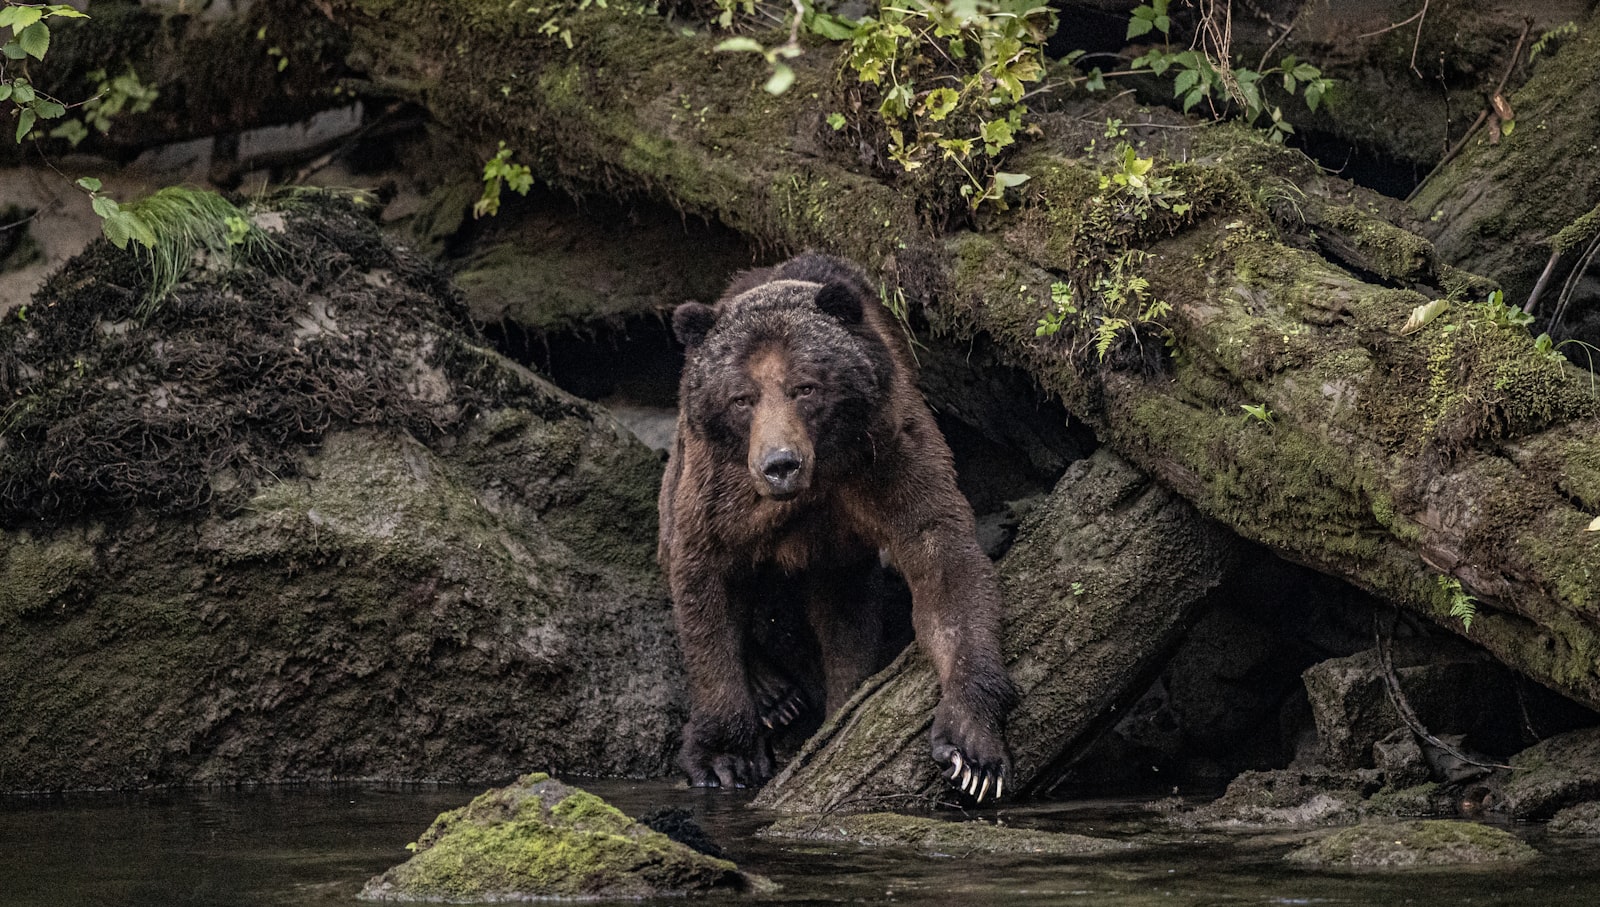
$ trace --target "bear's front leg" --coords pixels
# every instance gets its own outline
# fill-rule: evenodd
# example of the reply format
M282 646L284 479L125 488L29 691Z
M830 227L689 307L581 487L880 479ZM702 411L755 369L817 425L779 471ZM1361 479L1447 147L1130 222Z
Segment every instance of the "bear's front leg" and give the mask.
M899 535L889 551L913 592L913 619L917 641L934 666L941 686L941 700L935 711L931 735L932 757L943 767L951 784L980 802L1003 797L1010 781L1010 760L1004 737L1005 719L1016 699L1016 691L1003 665L999 643L1001 608L993 565L977 545L968 515L958 513L952 518L940 513L910 524L913 530Z
M673 570L671 580L674 611L688 676L691 705L689 722L684 727L679 763L693 786L738 788L763 784L772 775L772 761L766 737L761 733L756 702L752 693L745 651L749 607L742 597L732 594L725 578L711 571Z

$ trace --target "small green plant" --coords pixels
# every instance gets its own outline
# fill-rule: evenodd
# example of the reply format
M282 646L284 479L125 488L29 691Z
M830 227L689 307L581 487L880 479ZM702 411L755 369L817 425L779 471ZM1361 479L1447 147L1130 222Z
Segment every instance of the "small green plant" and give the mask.
M484 166L482 178L484 185L483 193L473 207L474 218L497 214L499 209L502 187L507 187L525 197L532 187L532 171L526 166L509 162L514 150L507 147L505 141L500 141L497 152Z
M1569 21L1544 32L1529 49L1529 62L1531 63L1548 50L1551 45L1560 43L1569 38L1578 35L1578 27L1574 21Z
M1194 46L1177 51L1170 45L1170 0L1153 0L1134 9L1126 35L1129 40L1158 33L1163 42L1132 61L1131 73L1149 73L1160 76L1173 72L1173 97L1182 99L1182 109L1187 113L1203 100L1237 107L1244 121L1253 125L1267 119L1264 127L1276 142L1295 132L1279 106L1268 103L1264 91L1271 78L1277 77L1288 95L1300 93L1313 113L1333 83L1315 66L1289 54L1273 66L1258 70L1232 64L1231 31L1226 23L1227 13L1217 11L1215 0L1197 0L1201 18Z
M1246 420L1251 419L1270 426L1275 423L1275 415L1266 404L1240 404L1240 408L1246 413Z
M240 257L270 254L277 246L264 232L250 222L244 211L214 192L168 187L120 208L121 215L142 226L144 234L136 237L142 245L139 251L150 274L151 282L139 309L140 316L148 319L166 299L185 273L207 256L226 262Z
M1451 577L1438 576L1436 582L1449 607L1449 616L1460 619L1464 630L1470 633L1472 624L1477 612L1477 601L1464 591L1459 580Z

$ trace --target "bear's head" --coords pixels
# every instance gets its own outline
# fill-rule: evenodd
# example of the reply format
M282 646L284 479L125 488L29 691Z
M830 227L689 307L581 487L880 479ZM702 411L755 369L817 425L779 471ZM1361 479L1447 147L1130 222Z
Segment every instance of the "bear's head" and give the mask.
M723 460L742 458L756 492L769 499L790 500L805 494L822 478L835 477L858 468L871 457L870 428L888 391L893 366L886 345L863 320L864 299L848 284L779 280L760 285L716 307L686 302L674 312L674 331L689 350L680 400L689 430L706 439Z

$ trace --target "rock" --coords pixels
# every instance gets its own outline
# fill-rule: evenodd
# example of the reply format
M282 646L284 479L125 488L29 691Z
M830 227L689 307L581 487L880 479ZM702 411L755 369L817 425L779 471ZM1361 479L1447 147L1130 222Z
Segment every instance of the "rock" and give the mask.
M536 773L524 776L512 785L487 791L465 807L441 814L411 848L416 852L409 860L370 880L359 895L365 900L474 902L549 899L641 898L766 887L768 883L741 873L733 863L704 855L634 821L592 794Z
M1521 862L1538 857L1534 849L1504 830L1476 823L1453 820L1423 820L1397 823L1367 823L1341 830L1292 852L1285 859L1305 865L1348 868L1395 868Z
M1600 836L1600 801L1589 801L1562 809L1551 818L1547 827L1549 834L1573 837L1593 837Z
M26 321L0 324L0 390L19 405L0 448L0 791L333 779L464 780L514 776L532 764L594 775L654 776L668 771L685 710L669 602L654 565L655 505L661 462L606 414L482 347L447 283L431 266L385 241L351 203L300 193L278 217L280 257L195 268L148 319L136 316L146 280L134 258L101 242L50 280Z
M1552 818L1561 809L1586 801L1600 799L1600 728L1591 728L1555 735L1511 757L1512 775L1503 787L1504 807L1514 818L1522 820L1543 820Z
M959 822L890 813L808 815L785 817L757 833L762 837L798 840L849 843L864 846L900 848L957 857L983 854L1045 854L1061 856L1078 856L1122 852L1135 846L1126 842L1080 835L997 826L982 822Z
M1445 638L1415 637L1394 640L1392 658L1402 695L1428 731L1437 736L1463 735L1466 748L1503 757L1530 742L1520 718L1524 711L1523 696L1529 697L1542 716L1548 696L1526 690L1508 669L1460 643ZM1326 660L1306 670L1304 676L1321 749L1319 761L1333 769L1373 768L1375 761L1374 744L1379 741L1397 741L1410 732L1390 701L1376 648L1350 656ZM1389 784L1400 787L1416 783L1414 767L1405 753L1391 750L1383 756L1389 767L1401 774ZM1464 773L1483 774L1482 768L1462 767Z
M1221 798L1190 811L1176 814L1171 821L1182 826L1251 827L1289 827L1348 823L1360 817L1362 800L1379 788L1374 771L1315 771L1275 770L1244 772L1233 780Z

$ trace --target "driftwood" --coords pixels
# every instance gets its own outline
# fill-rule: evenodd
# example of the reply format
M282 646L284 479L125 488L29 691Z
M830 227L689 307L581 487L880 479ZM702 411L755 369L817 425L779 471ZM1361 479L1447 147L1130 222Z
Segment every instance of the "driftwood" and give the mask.
M1158 213L1130 228L1125 245L1147 254L1140 266L1154 297L1168 300L1171 354L1150 368L1088 352L1092 325L1036 337L1052 286L1104 265L1105 245L1085 213L1108 203L1098 181L1108 162L1081 150L1108 113L1101 98L1041 100L1041 135L1007 164L1032 176L1008 212L987 214L976 228L942 229L893 178L867 171L855 151L834 146L823 117L835 106L835 46L810 46L789 92L775 99L759 91L767 70L755 56L713 53L718 34L641 14L597 9L567 17L574 48L539 34L534 17L444 17L416 0L385 4L381 18L342 0L326 6L369 60L373 91L410 94L447 125L482 138L485 155L503 138L543 179L581 192L650 193L777 249L821 248L865 262L910 300L930 329L955 339L987 335L1001 356L1025 369L1118 452L1192 502L1201 513L1288 558L1345 579L1466 635L1528 675L1590 706L1599 707L1600 534L1584 530L1600 509L1600 419L1588 377L1543 351L1484 300L1488 284L1439 263L1430 243L1389 224L1384 203L1318 173L1303 157L1234 127L1135 130L1191 206L1184 214ZM1413 332L1401 331L1415 309L1449 294L1450 309ZM1448 612L1476 607L1470 633Z

